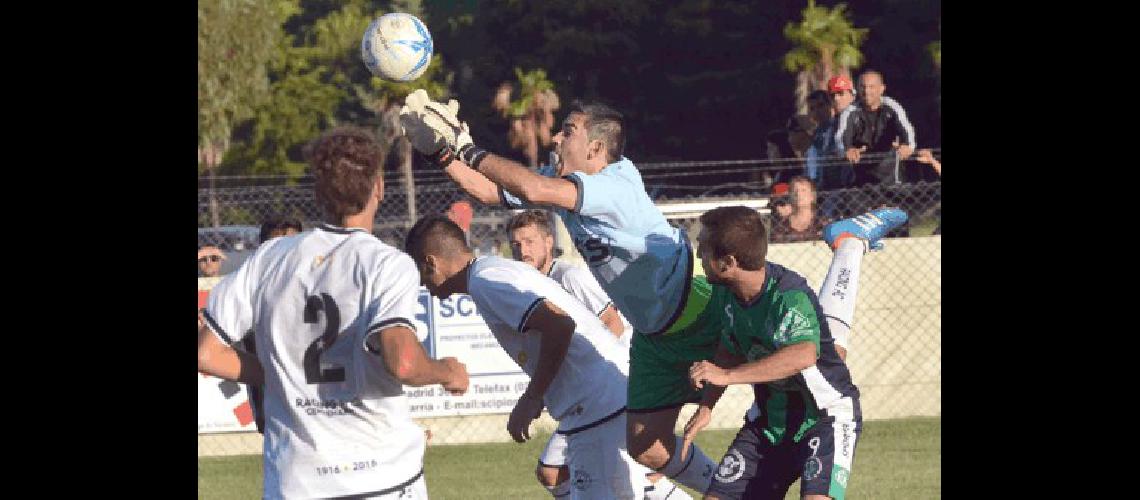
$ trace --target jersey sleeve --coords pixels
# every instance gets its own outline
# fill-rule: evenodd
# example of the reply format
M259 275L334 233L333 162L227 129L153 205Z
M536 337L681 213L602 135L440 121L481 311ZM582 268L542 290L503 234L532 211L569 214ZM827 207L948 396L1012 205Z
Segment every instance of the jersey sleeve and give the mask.
M246 337L253 327L253 298L258 274L255 270L260 252L255 252L235 271L227 275L211 289L206 307L203 313L204 322L216 336L228 345L234 344Z
M514 194L507 191L501 186L498 187L499 194L504 206L509 209L524 209L536 207L537 206L523 200ZM537 174L546 177L555 177L555 172L554 167L550 165L543 165L538 168Z
M419 273L410 257L401 253L390 261L367 290L370 295L367 299L368 307L367 329L364 339L364 349L379 355L378 348L379 343L372 340L377 333L394 326L404 326L415 332L419 341L423 342L427 336L427 332L418 330L413 321L418 309Z
M569 269L563 276L562 286L573 296L585 305L596 316L600 316L612 302L600 285L590 272L583 268L575 266Z
M573 212L588 216L611 219L628 206L630 186L615 176L604 172L592 175L588 175L582 172L576 172L564 178L575 183L578 191L578 197Z
M493 315L500 321L515 328L519 332L523 332L523 327L529 319L531 315L545 297L532 288L521 286L525 282L525 278L519 275L499 269L492 269L481 272L471 280L468 292L480 304L486 304L491 307L491 311L479 311L485 315Z
M777 315L773 321L774 327L772 331L774 348L779 349L794 344L805 342L810 342L814 344L818 356L820 348L820 322L810 296L805 292L797 290L788 293L775 310Z

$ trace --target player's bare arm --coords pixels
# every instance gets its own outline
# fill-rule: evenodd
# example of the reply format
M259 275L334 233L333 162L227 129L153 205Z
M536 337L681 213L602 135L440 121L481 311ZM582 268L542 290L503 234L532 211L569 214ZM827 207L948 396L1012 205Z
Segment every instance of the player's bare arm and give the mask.
M203 325L199 328L198 339L198 371L212 376L261 387L264 383L264 374L261 366L255 355L242 351L238 351L222 342L207 326Z
M599 317L611 333L620 338L624 331L624 325L621 320L620 315L612 303L611 302L603 311Z
M578 188L576 184L566 179L546 177L539 174L514 161L489 153L479 163L479 172L509 192L532 204L559 207L569 210L575 210L578 198Z
M452 160L445 169L446 173L461 189L481 203L487 205L500 204L501 200L498 186L486 177L459 160Z
M424 351L422 345L411 329L401 326L395 326L379 332L380 347L385 364L390 373L402 383L409 386L419 386L439 384L452 394L463 394L468 390L469 378L464 364L452 357L432 361Z
M544 300L532 313L523 327L523 331L536 330L541 333L537 370L511 414L508 423L508 431L516 442L525 442L529 437L529 423L540 415L543 404L543 397L554 379L566 356L576 324L568 314L549 301Z
M690 369L690 380L694 387L701 388L707 383L717 386L724 386L736 384L752 384L765 383L783 379L796 374L815 364L817 358L816 345L812 342L799 342L781 348L769 356L731 368L724 368L708 361L701 361L693 364Z
M688 450L690 443L694 440L697 433L707 426L711 420L711 412L726 390L726 386L712 384L703 394L697 410L690 418L684 429L684 444L681 449L683 453ZM718 349L712 361L713 365L729 368L736 367L747 361L744 357L735 355L730 352L722 345Z

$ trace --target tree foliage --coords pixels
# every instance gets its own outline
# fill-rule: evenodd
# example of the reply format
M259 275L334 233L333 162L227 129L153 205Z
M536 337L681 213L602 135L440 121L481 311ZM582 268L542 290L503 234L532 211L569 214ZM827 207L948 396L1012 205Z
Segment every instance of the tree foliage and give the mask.
M255 115L234 135L238 142L222 167L227 173L270 174L297 176L304 172L302 148L322 131L342 123L371 127L389 147L397 140L394 116L406 95L416 88L425 87L436 99L446 96L450 75L445 72L442 57L436 53L423 77L411 82L395 83L374 76L365 68L360 55L360 38L372 20L388 12L399 11L423 17L418 1L374 2L355 0L341 2L289 0L291 14L281 26L283 41L269 67L269 96L255 111Z
M812 91L824 88L828 79L836 75L850 76L850 69L862 65L863 58L860 47L870 31L865 28L856 28L846 16L846 4L841 3L831 8L816 5L814 0L809 0L799 22L790 22L784 26L784 36L793 44L793 48L784 56L784 69L797 74L797 84L795 92L797 113L807 113L806 97Z

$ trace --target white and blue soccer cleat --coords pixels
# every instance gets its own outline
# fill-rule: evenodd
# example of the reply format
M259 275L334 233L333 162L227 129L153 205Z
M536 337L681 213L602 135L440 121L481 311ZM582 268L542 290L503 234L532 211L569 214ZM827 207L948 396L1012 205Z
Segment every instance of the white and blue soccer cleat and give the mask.
M844 235L851 236L864 240L868 243L869 250L878 250L884 247L880 240L887 233L905 223L908 219L907 214L900 209L891 207L877 209L851 218L836 221L826 226L823 231L823 239L834 251Z

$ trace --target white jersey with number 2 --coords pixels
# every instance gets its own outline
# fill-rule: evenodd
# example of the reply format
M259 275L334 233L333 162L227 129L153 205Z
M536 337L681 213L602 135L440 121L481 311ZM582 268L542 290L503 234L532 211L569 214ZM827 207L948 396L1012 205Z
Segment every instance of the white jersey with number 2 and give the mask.
M265 373L264 498L319 498L349 495L381 496L401 493L423 477L424 431L412 421L402 385L388 370L379 349L378 331L400 325L415 330L412 320L416 312L419 274L411 258L365 231L325 225L299 234L266 241L238 270L224 278L212 291L204 317L215 334L230 345L250 331L256 336L257 355ZM416 333L422 342L427 332Z

